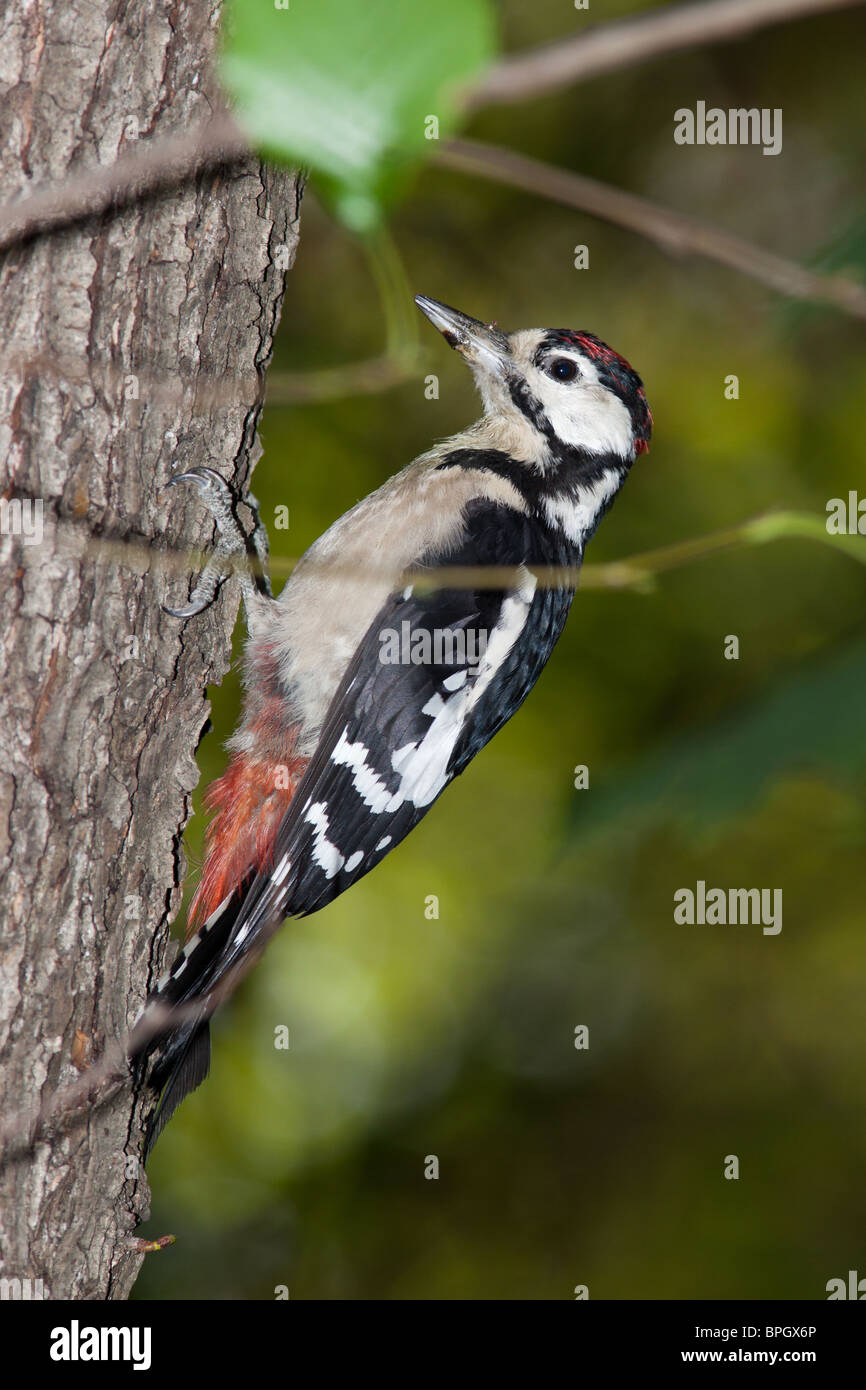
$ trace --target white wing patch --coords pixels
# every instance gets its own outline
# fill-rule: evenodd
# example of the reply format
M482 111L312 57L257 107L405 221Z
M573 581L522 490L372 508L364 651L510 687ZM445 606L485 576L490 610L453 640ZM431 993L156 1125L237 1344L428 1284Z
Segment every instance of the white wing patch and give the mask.
M392 754L390 764L401 780L394 793L368 763L369 751L361 742L349 742L346 726L332 754L332 761L351 769L355 791L374 813L394 812L408 800L417 808L428 806L447 784L449 762L471 711L488 688L523 630L534 597L537 580L523 566L520 586L504 600L498 622L492 631L472 682L468 683L465 669L448 676L441 684L453 693L445 701L438 695L431 697L423 711L431 717L431 726L418 742L407 744ZM326 840L327 819L315 849L318 861L325 868L319 853L332 865L340 852ZM307 820L316 810L318 826L325 809L321 804L307 812ZM336 866L327 876L333 876L342 865ZM388 837L377 848L384 847Z
M398 805L408 799L419 808L430 804L448 783L448 765L469 714L489 686L523 629L535 592L537 580L522 566L522 581L519 588L504 600L498 622L490 635L475 680L467 685L465 669L448 677L442 684L453 689L459 687L434 718L430 728L419 743L404 747L392 756L392 766L401 776Z

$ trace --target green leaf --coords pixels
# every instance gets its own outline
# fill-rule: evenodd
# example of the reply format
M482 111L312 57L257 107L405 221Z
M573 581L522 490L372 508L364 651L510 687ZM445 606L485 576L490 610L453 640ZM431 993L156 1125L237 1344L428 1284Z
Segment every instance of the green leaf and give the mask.
M492 13L486 0L291 0L287 9L277 9L273 0L230 0L221 69L239 119L256 144L271 156L312 168L331 195L339 215L356 230L368 230L380 221L383 207L400 191L413 167L437 144L428 137L431 116L437 120L440 137L452 129L458 116L458 90L490 60L494 47Z
M755 807L778 778L808 771L827 773L843 781L860 775L866 768L866 742L863 738L863 693L866 688L866 643L861 642L823 664L805 666L750 705L690 735L676 739L611 778L610 784L581 797L568 823L567 839L582 841L614 826L630 832L636 824L676 822L686 834L701 836Z

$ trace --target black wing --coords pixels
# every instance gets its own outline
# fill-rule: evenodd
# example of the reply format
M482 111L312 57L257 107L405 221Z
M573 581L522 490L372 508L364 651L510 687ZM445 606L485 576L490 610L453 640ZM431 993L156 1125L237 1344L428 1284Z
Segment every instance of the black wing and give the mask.
M306 915L323 907L373 868L418 822L449 783L523 703L563 630L574 588L537 586L527 573L526 583L512 590L459 589L393 594L377 615L356 652L333 699L316 748L278 832L270 872L259 874L249 888L217 976L224 975L264 929L291 915ZM458 547L436 561L436 566L515 566L573 562L547 540L535 521L505 506L481 500L467 507L466 529ZM396 651L389 634L397 635L400 661L387 659Z

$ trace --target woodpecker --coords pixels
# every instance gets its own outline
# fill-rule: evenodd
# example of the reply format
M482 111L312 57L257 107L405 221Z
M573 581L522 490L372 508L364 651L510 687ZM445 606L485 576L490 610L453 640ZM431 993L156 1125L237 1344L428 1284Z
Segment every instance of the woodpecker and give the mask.
M213 816L185 945L150 995L129 1049L136 1076L156 1098L145 1142L146 1153L183 1097L203 1080L209 1068L209 1018L232 971L262 947L279 922L322 909L381 862L424 816L446 787L525 701L562 632L586 546L640 453L648 451L653 421L641 380L625 359L589 332L540 328L506 333L420 294L414 302L472 369L484 410L476 424L436 445L337 520L307 551L277 599L246 569L239 573L249 633L244 656L244 705L240 725L229 741L230 763L205 798ZM188 620L214 599L229 557L267 553L261 525L249 537L238 522L236 497L214 470L196 468L172 479L196 484L217 525L218 543L186 606L166 611ZM503 586L436 587L436 571L456 567L508 569ZM566 571L545 585L532 570ZM146 1025L158 1011L160 1030Z

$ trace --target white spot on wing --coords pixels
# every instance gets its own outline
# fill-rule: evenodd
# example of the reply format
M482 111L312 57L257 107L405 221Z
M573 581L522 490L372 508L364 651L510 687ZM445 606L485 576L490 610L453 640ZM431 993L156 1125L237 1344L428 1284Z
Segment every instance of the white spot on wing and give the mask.
M393 793L380 775L368 764L369 751L360 741L350 742L345 727L330 757L334 763L351 769L355 789L366 805L376 814L393 813L408 800L418 808L428 806L448 783L448 764L471 711L485 693L523 630L535 594L536 579L523 567L520 585L504 599L498 622L491 633L471 684L466 669L454 672L443 681L443 687L454 693L446 700L437 694L430 698L423 710L431 719L430 727L420 740L404 745L391 754L391 767L401 780ZM304 818L318 828L313 853L329 878L345 863L338 849L327 840L328 825L324 804L318 803L307 810ZM387 836L376 848L384 848L391 838Z
M185 967L187 959L195 950L205 935L209 932L226 910L232 900L233 894L229 893L214 910L199 930L185 944L173 963L158 979L153 992L157 994L161 993L172 978L176 980Z
M315 830L312 849L314 859L324 873L327 879L333 878L343 865L344 859L338 848L326 837L329 826L325 802L315 802L307 811L304 818Z
M360 742L351 743L347 737L347 729L345 727L331 756L334 763L348 767L352 772L355 789L370 809L377 813L386 810L391 796L389 789L383 781L367 763L368 749Z
M154 989L154 993L159 994L165 989L171 978L171 968L163 972L157 981Z

